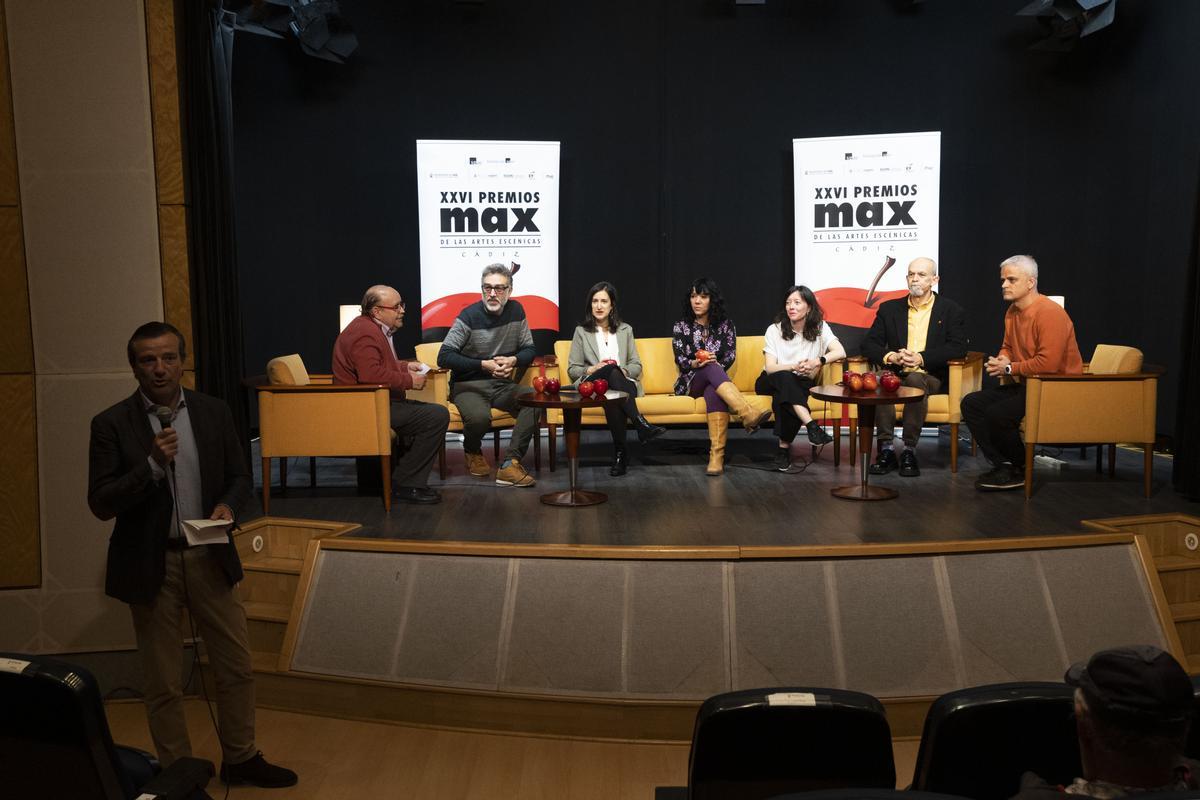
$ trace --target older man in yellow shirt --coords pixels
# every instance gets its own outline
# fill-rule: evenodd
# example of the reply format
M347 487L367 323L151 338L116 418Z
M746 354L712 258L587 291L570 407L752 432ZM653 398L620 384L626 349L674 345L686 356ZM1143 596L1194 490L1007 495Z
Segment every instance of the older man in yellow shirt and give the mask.
M923 257L912 260L907 271L908 297L889 301L880 305L874 322L862 346L862 352L871 362L894 370L900 375L904 385L925 390L926 396L921 402L905 404L902 419L903 431L901 444L894 446L895 405L878 406L875 411L879 446L878 460L868 468L872 474L885 474L899 467L901 477L914 477L921 474L915 451L928 410L928 395L938 393L948 381L948 361L965 357L967 349L964 311L960 306L932 291L939 279L937 264L931 259Z

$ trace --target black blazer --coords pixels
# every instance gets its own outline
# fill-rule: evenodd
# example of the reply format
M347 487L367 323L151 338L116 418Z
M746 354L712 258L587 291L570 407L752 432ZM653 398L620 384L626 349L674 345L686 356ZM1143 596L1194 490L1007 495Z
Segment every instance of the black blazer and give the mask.
M155 481L147 459L154 435L139 392L134 395L102 412L92 420L89 459L88 507L101 520L116 519L108 550L105 592L127 603L147 604L156 597L164 579L166 545L173 505L167 480ZM236 435L230 408L218 399L184 389L184 395L197 446L201 477L202 510L207 517L220 502L230 507L236 514L252 492L252 480ZM226 545L208 545L208 553L218 564L232 585L243 579L242 567L231 537Z
M948 380L948 360L966 358L968 343L965 328L965 312L959 305L935 293L926 339L926 349L922 352L927 372L941 380L944 386ZM874 364L881 365L885 354L906 347L908 338L908 297L883 302L861 348L862 354Z

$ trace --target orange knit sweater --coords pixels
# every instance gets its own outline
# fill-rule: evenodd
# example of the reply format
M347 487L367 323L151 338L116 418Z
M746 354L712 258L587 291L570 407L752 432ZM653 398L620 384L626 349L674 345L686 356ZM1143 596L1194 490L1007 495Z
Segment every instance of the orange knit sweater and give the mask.
M1010 358L1012 375L1029 375L1043 373L1058 373L1077 374L1082 372L1082 361L1076 340L1073 323L1064 309L1043 295L1039 295L1033 304L1022 310L1011 304L1005 316L1005 337L999 354Z

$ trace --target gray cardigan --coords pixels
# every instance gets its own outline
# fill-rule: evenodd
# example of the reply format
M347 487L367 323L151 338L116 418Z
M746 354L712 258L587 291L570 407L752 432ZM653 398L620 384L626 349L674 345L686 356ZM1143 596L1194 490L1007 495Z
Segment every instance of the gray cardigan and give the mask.
M576 326L568 359L567 372L570 379L575 382L581 380L587 368L601 361L594 333L580 326ZM616 333L620 368L634 381L637 387L637 396L643 396L644 391L640 381L642 365L636 349L633 331L628 323L620 323Z

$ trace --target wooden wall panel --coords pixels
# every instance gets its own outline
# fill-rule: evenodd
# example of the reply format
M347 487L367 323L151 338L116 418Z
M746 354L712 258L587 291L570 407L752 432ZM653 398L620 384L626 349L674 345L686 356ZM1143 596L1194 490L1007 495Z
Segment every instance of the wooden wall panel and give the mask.
M0 473L6 477L0 483L0 539L0 589L38 586L41 582L41 555L38 495L38 462L36 433L34 380L32 375L0 375L0 440L4 445L0 450Z
M18 203L17 163L13 127L11 90L7 38L3 0L0 0L0 206L12 206Z
M11 206L0 206L0 373L31 373L33 369L33 351L30 324L30 310L22 231L19 208Z
M147 42L156 176L159 204L182 204L184 200L183 166L173 0L146 0L146 14Z
M164 320L177 327L184 335L189 345L185 365L187 369L194 369L194 347L190 346L193 341L187 244L187 229L186 208L181 205L160 204L158 208L163 291Z

